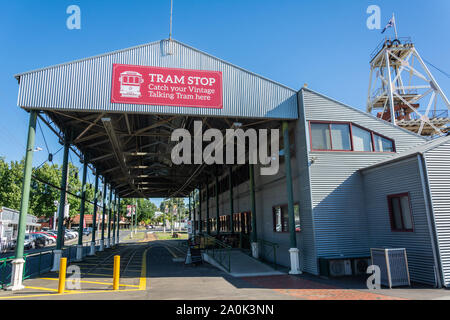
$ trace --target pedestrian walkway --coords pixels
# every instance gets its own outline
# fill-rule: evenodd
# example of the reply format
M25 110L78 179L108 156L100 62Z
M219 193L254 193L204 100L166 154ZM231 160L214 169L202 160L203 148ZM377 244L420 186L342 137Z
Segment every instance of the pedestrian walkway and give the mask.
M284 274L274 269L268 265L252 257L238 249L233 249L229 251L230 257L230 270L229 272L218 263L212 256L206 255L206 261L235 277L267 276L272 275L281 275Z
M447 299L448 295L446 290L404 288L400 289L369 291L363 287L353 288L353 284L346 287L344 281L338 280L334 281L321 279L307 274L294 276L277 271L277 274L256 276L249 272L241 272L249 263L263 271L272 272L273 268L260 266L254 258L246 257L255 261L243 259L233 265L237 271L235 275L244 274L246 276L234 276L207 263L196 265L185 265L184 260L187 248L184 240L155 240L155 236L149 239L138 237L143 240L130 240L113 249L107 249L93 257L87 257L83 262L73 263L81 272L80 287L73 289L69 284L63 294L57 294L58 274L50 272L37 278L24 280L25 290L16 292L0 291L0 301L6 299L26 299L49 300L57 299L72 300L100 299L107 300L115 299L132 300L241 300L365 300L420 299ZM120 286L118 291L112 291L113 259L115 255L121 255ZM71 271L67 272L67 282L73 281Z

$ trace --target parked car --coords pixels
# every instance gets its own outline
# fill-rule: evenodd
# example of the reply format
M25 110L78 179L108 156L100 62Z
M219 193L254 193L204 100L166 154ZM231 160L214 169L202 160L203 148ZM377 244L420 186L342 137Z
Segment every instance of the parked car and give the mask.
M34 242L34 247L32 248L40 248L44 247L49 244L49 240L43 234L29 233L30 237L32 238Z
M75 237L74 233L70 231L67 229L65 229L65 238L66 240L70 239L74 239ZM67 239L66 237L67 235Z
M57 235L49 232L40 232L45 235L46 235L52 239L56 241Z
M92 232L91 228L84 228L83 231L83 235L88 236L92 233Z
M72 234L73 237L76 238L78 237L78 231L71 229L65 229L71 234Z
M74 229L69 229L67 230L75 236L76 239L79 235L79 231Z
M27 234L25 235L24 244L24 249L27 250L34 249L35 247L35 242L33 236L29 234Z
M57 238L57 232L52 230L49 230L45 232L45 233L50 235L54 237L56 240Z
M31 234L34 234L39 235L45 238L46 242L46 245L48 245L52 244L56 242L56 236L43 232L35 232Z

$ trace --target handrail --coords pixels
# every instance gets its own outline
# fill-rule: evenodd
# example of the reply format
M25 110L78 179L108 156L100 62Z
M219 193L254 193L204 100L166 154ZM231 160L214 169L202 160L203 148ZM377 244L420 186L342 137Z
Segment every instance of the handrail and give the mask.
M263 260L261 259L267 260L267 257L266 259L262 258L265 256L265 247L269 247L272 249L273 263L275 270L277 265L276 258L276 249L280 247L277 243L273 242L260 238L256 240L259 242L261 250L260 259ZM241 233L240 238L240 247L242 250L242 245L243 239L250 241L250 237L248 235Z
M44 249L36 252L24 254L23 259L24 257L25 262L23 270L23 280L24 280L36 275L40 275L46 272L50 271L53 265L53 258L54 252L56 248L51 249ZM0 258L0 290L6 286L10 285L9 277L7 273L7 264L16 258L13 256L8 257ZM63 247L61 249L63 253L69 250L68 255L68 261L69 263L76 259L76 255L72 255L72 250L78 246L78 244L72 244ZM83 247L82 253L82 257L86 256L88 251L86 249L90 247L91 241L85 241L81 243ZM95 246L98 246L100 243L100 239L96 239ZM44 260L43 257L47 255L51 255L50 259Z
M232 247L213 237L209 235L205 234L199 234L201 240L203 237L203 244L205 252L209 255L211 254L213 259L229 272L231 272L231 251ZM199 245L202 246L202 243ZM206 243L211 242L213 243Z
M12 283L9 281L8 283L6 279L7 279L5 271L7 263L14 260L15 258L15 256L10 256L12 257L0 258L0 274L1 272L0 281L0 289L2 289L6 286L8 286ZM25 254L23 256L24 261L25 259L23 271L22 276L24 280L25 277L25 270L27 258L27 256L29 255Z
M272 248L273 262L274 267L275 269L277 268L276 257L276 249L280 246L276 243L266 240L262 239L258 239L259 243L260 242L263 255L264 257L264 250L265 246L270 247Z

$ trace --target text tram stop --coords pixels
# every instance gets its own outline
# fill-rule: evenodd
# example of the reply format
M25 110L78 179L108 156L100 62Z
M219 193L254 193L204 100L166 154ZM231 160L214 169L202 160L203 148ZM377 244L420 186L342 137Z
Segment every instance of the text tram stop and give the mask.
M293 168L298 171L299 159L291 157L297 136L299 102L297 91L252 73L174 40L163 40L135 47L20 74L16 76L20 86L18 105L30 113L18 238L12 272L11 290L22 290L24 255L23 248L29 200L33 153L37 120L43 122L56 134L64 146L63 177L67 176L69 148L83 160L83 190L86 186L86 172L90 168L96 173L95 186L94 221L101 215L101 229L100 251L118 243L119 214L116 206L102 209L98 204L99 178L104 180L103 204L108 196L110 203L118 204L123 198L145 198L188 197L194 199L191 216L194 234L204 233L218 237L222 234L240 233L240 237L248 235L253 257L261 256L260 240L267 232L262 213L265 205L264 186L278 180L286 182L271 195L273 202L287 203L290 240L283 255L292 275L300 273L298 241L295 230ZM57 247L52 270L59 271L59 260L61 256L64 206L67 186L62 178ZM181 164L172 158L174 148L179 148L181 140L192 151L190 156L183 156ZM252 140L261 146L265 144L271 145L263 156L248 146ZM86 192L82 192L79 226L83 225ZM93 232L89 255L95 255L96 232ZM231 143L232 148L224 148L222 155L215 147L220 144ZM239 138L245 142L244 156L239 151ZM172 141L173 132L178 132L178 141ZM261 129L265 129L266 140L262 140ZM270 160L263 165L258 159ZM109 217L106 231L105 215ZM231 129L236 134L227 136ZM203 157L209 152L211 158ZM114 223L111 230L111 217ZM110 191L107 196L107 184ZM78 251L77 258L82 259Z

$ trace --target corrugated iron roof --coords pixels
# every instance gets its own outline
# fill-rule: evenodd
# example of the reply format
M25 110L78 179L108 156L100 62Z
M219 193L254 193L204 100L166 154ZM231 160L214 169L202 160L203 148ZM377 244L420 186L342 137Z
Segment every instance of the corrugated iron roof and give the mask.
M163 40L87 58L73 61L15 75L20 84L18 105L26 109L73 111L119 112L182 115L283 119L298 119L297 91L288 87L239 67L175 40ZM157 106L115 103L111 102L112 64L122 64L202 70L221 71L223 75L223 109L170 106ZM172 54L167 54L169 45Z
M389 163L401 160L417 154L423 154L445 143L450 142L450 136L446 136L444 137L440 137L407 150L401 153L396 154L390 158L386 160L386 159L382 161L368 167L362 169L359 171L364 171L370 169Z

